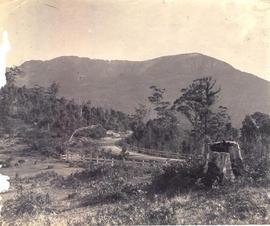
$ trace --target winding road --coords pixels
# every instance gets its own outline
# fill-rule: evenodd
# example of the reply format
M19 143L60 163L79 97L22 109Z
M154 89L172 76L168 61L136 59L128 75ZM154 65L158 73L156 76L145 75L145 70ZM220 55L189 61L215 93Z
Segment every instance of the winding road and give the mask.
M131 131L126 132L128 133L117 134L119 133L114 133L111 135L111 133L108 133L112 136L108 136L100 139L98 142L103 150L109 152L111 151L112 153L117 155L121 153L122 150L116 143L129 136L133 134L132 133ZM183 159L167 158L149 155L135 152L127 151L129 153L128 155L128 159L133 160L133 159L137 160L154 161L160 161L177 162L181 162L186 161Z

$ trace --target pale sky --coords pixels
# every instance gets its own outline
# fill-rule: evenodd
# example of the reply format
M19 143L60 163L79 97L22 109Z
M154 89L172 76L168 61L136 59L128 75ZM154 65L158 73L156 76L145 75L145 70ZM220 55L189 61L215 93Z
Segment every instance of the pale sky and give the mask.
M0 44L0 88L4 86L6 83L6 78L5 74L6 70L6 55L10 50L11 49L10 44L8 38L8 36L7 31L3 31L2 34L2 44Z
M7 55L7 66L18 65L28 60L48 60L59 56L70 55L80 56L98 59L138 60L145 60L161 56L195 52L205 54L227 62L237 69L254 74L270 81L270 0L127 0L0 0L0 30L7 30L12 49Z

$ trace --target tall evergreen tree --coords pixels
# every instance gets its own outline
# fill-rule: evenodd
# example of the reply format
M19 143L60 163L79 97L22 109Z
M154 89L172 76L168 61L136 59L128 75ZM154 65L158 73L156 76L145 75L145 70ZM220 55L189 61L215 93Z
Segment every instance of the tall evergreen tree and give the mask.
M226 124L230 122L230 119L226 111L226 108L221 106L217 109L214 108L215 104L218 100L218 96L221 90L220 88L216 88L216 81L210 77L206 77L194 80L188 87L181 90L181 96L175 100L172 108L184 114L192 125L193 129L192 133L195 140L199 143L202 139L206 137L210 137L214 140L218 139L217 134L221 133Z

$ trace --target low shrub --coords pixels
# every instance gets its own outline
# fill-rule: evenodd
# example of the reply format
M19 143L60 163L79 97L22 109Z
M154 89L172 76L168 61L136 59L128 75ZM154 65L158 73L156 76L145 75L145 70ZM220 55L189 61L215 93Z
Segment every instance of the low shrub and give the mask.
M97 125L90 128L86 129L78 132L74 134L74 137L88 137L96 139L102 138L102 137L106 136L106 129L104 129L101 125Z
M178 192L183 193L190 191L191 189L195 189L199 188L198 180L204 178L203 170L203 166L198 164L195 160L190 159L183 163L174 163L168 166L164 166L160 168L153 174L151 183L148 189L150 194L163 193L169 194L167 195L172 195Z
M117 165L112 166L110 165L88 165L89 168L72 174L66 178L57 178L58 181L54 180L52 181L56 186L64 188L91 187L95 181L107 181L111 183L115 180L116 182L119 178L123 178L126 182L127 181L132 178L137 177L142 177L152 172L149 168L145 167L139 168L139 169L135 166L126 165L124 163Z
M26 153L24 154L28 154L31 152L37 152L42 155L49 157L53 157L58 158L59 154L63 154L63 144L65 140L65 136L64 133L62 137L55 136L53 132L51 131L46 131L39 129L35 128L26 132L24 136L24 141L28 146L27 150L25 148Z
M90 195L84 196L81 198L81 202L80 206L84 207L87 206L107 204L118 202L122 200L127 200L127 197L125 193L118 189L123 185L118 185L116 184L120 182L116 182L112 184L110 183L105 183L103 184L99 183L94 190Z
M256 158L253 156L247 156L244 162L245 171L242 180L246 185L266 186L270 184L270 157Z
M146 192L146 188L148 184L147 182L140 182L136 184L131 183L126 181L123 177L119 177L112 180L107 180L97 181L91 185L91 192L85 196L81 197L80 206L87 206L107 204L118 203L129 203L130 201L140 199L145 196Z
M35 193L37 194L34 194L29 192L27 193L23 193L18 195L13 199L12 199L5 201L2 210L2 216L7 219L11 219L23 217L24 215L28 215L33 216L41 213L42 212L51 212L51 209L49 209L49 205L51 201L49 196L47 193L46 195Z
M62 177L57 174L57 173L53 171L48 171L50 172L44 172L37 174L34 176L21 178L21 182L32 183L38 184L38 183L42 182L42 183L50 180L59 179L57 178Z

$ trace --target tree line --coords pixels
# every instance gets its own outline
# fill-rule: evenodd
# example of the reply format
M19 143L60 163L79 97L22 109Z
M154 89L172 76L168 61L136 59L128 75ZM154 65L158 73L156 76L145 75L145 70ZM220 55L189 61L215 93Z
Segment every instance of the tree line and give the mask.
M59 85L55 83L46 88L37 85L30 88L15 86L16 76L22 73L17 67L8 69L6 74L7 78L7 85L0 90L0 103L1 107L0 112L1 117L0 124L2 128L10 129L9 122L11 118L17 118L22 120L40 130L46 131L59 137L69 136L76 129L85 126L100 124L105 128L117 131L132 130L134 134L125 141L129 144L141 147L160 150L189 153L199 152L203 143L223 140L233 140L240 141L245 150L253 150L258 143L262 144L258 147L262 156L268 150L270 139L270 119L269 115L263 113L257 112L251 115L247 115L242 124L240 131L232 126L231 119L225 106L219 106L218 103L221 88L216 86L216 81L211 77L205 77L195 80L188 86L180 90L179 96L173 102L165 99L166 90L156 86L150 86L151 94L148 98L149 103L155 114L151 118L147 117L149 113L148 105L139 104L132 116L119 111L92 106L90 101L79 104L73 100L69 100L63 97L58 97ZM180 125L183 115L190 124L190 129L183 130Z
M80 127L96 124L101 124L104 128L118 131L128 129L130 119L128 115L120 111L92 106L90 100L81 104L76 103L73 99L69 100L63 97L58 97L59 86L57 83L53 83L47 88L36 85L30 88L24 87L19 87L15 85L16 76L22 72L17 68L12 68L6 73L7 79L7 85L0 90L1 118L2 118L1 122L2 126L7 127L8 118L19 118L27 123L42 129L54 132L60 136L64 134L71 134L76 129Z
M148 148L165 149L175 151L190 152L190 151L199 149L203 140L207 139L213 141L225 139L235 139L238 135L237 129L233 128L229 114L226 107L215 105L218 101L219 95L221 88L216 88L216 81L210 77L203 77L205 78L196 79L186 88L181 89L180 96L172 102L165 100L164 95L166 91L165 89L154 86L150 87L152 94L148 98L149 101L156 113L156 117L144 123L143 119L145 118L146 110L146 106L141 106L137 109L134 117L135 121L133 123L132 127L134 131L133 138L128 141ZM183 115L187 119L192 128L183 135L179 129L179 123L181 119L178 115Z

